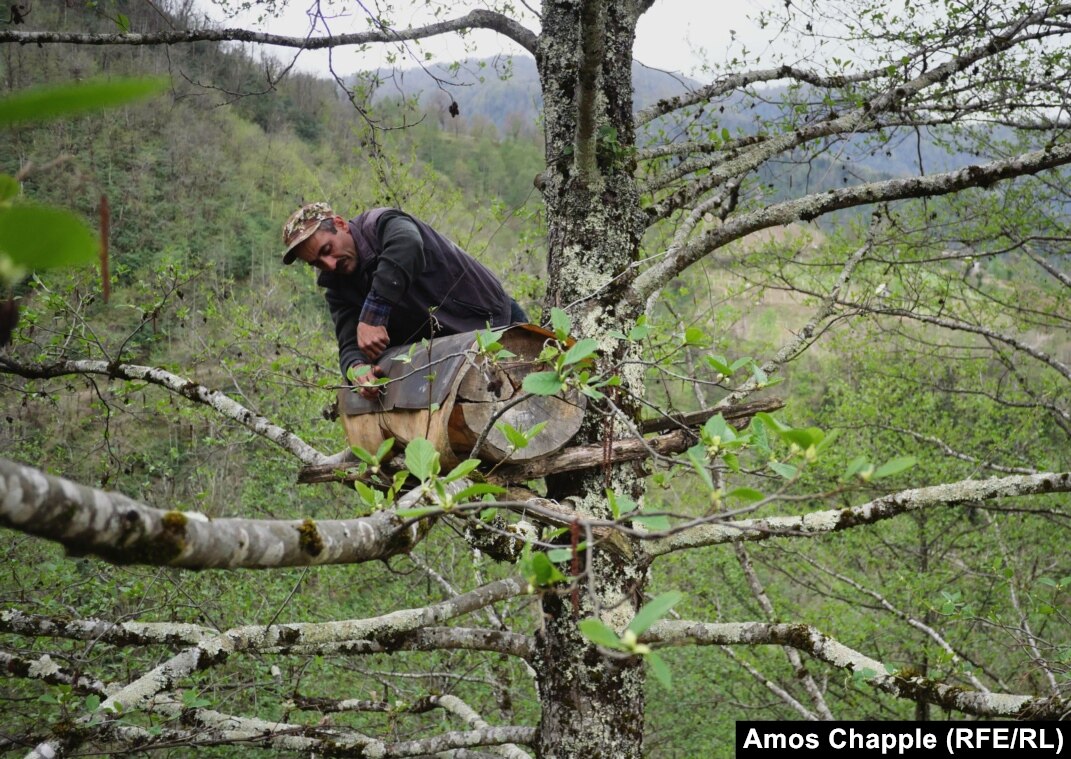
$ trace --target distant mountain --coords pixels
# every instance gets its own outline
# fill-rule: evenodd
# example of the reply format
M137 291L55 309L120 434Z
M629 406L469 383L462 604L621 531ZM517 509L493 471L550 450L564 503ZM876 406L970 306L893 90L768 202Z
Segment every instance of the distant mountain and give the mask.
M525 56L467 60L456 64L430 64L426 67L401 70L382 69L371 74L379 79L376 99L400 98L415 99L430 119L453 131L467 132L493 125L500 135L538 137L542 100L539 80L534 59ZM930 133L923 130L882 145L860 136L813 155L804 164L802 156L762 170L761 180L771 186L773 197L784 197L806 191L820 191L849 184L918 173L920 161L926 173L944 171L976 161L967 153L947 153ZM769 130L781 119L777 101L782 91L768 88L759 99L736 92L698 118L733 135ZM633 63L634 105L639 110L661 99L673 97L702 86L700 81ZM450 114L455 103L457 115ZM675 139L672 132L665 139Z
M478 118L485 119L504 132L509 128L511 120L519 120L534 126L542 110L541 90L534 58L517 56L510 59L500 57L464 61L457 64L436 63L423 68L412 68L401 70L381 69L373 73L382 81L376 92L378 98L418 97L424 108L448 110L452 99L458 104L459 118L469 122ZM675 96L702 85L694 80L635 64L633 68L634 100L637 108L643 108L663 98Z

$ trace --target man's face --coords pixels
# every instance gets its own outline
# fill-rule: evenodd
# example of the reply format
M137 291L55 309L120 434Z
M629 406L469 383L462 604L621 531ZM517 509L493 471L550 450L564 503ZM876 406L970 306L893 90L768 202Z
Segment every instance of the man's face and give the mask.
M320 270L348 274L353 273L357 267L357 257L355 244L345 220L336 215L332 220L335 228L335 232L319 229L300 246L296 253L298 258Z

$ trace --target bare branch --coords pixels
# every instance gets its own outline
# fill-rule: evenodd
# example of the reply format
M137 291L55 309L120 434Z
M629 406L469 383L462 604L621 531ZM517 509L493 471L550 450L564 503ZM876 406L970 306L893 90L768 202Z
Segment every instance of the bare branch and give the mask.
M424 26L404 29L376 30L358 33L317 37L299 37L264 33L243 29L201 29L164 31L144 34L134 33L103 34L0 30L0 43L7 42L38 45L60 43L87 45L111 45L130 46L187 44L197 42L247 42L273 46L316 50L372 43L422 39L448 33L480 28L492 30L509 38L534 55L537 41L536 35L514 19L494 11L477 9L461 17Z
M85 486L0 458L0 525L61 543L78 555L92 553L114 563L181 567L191 569L222 568L255 568L360 563L407 552L431 529L428 519L407 524L392 511L379 511L367 517L345 520L302 520L210 519L194 512L162 511L122 495ZM398 508L406 508L421 497L417 490L400 500Z
M849 84L870 81L887 74L885 69L877 69L850 75L823 76L815 72L784 65L776 68L763 69L727 76L697 90L674 97L660 100L637 113L635 119L637 127L642 126L659 117L688 106L698 104L748 86L754 84L767 83L786 79L825 88L842 88Z
M652 555L656 556L688 548L746 541L761 541L776 537L811 537L878 522L906 513L936 506L952 506L979 502L991 499L1071 491L1071 472L1013 476L984 480L965 480L958 482L902 491L851 508L821 511L799 516L777 516L760 519L714 522L684 528L676 534L651 540L646 549Z
M135 622L113 623L96 619L82 620L56 619L39 615L26 614L16 608L0 612L0 632L33 637L49 637L73 640L98 641L119 646L164 645L194 645L209 636L217 635L218 631L200 625L173 623L139 623Z
M6 357L0 357L0 373L7 373L30 379L43 379L78 374L98 374L123 380L142 381L164 387L195 402L209 406L227 418L234 420L291 453L305 464L327 466L335 463L335 458L317 451L291 432L254 413L221 392L212 390L201 384L158 368L126 364L111 364L105 361L85 360L69 360L50 365L27 365L19 364Z
M768 678L756 668L736 654L730 646L721 646L722 651L775 696L796 712L804 719L810 721L818 721L818 717L791 694L778 684ZM798 660L799 656L795 650L789 647L785 647L785 651L791 651Z
M772 375L797 356L801 352L816 333L820 324L832 314L840 293L848 284L855 269L871 249L871 240L868 241L849 256L831 289L816 313L793 338L780 348L773 358L763 364L761 368L766 375ZM753 375L718 402L714 408L720 411L735 406L760 388L759 380Z
M1028 713L1032 719L1058 719L1066 708L1061 700L1022 695L983 693L937 683L919 676L906 677L888 673L883 663L858 652L827 636L813 627L799 624L741 623L708 624L688 621L661 621L641 637L641 641L669 646L698 645L776 645L793 647L835 667L862 674L865 682L889 694L914 701L936 704L944 708L980 716L1003 717L1019 716Z
M197 645L178 654L113 694L102 705L103 709L119 704L125 710L146 708L157 694L169 689L192 672L221 664L236 652L302 645L318 645L397 635L429 626L527 592L527 582L515 578L494 582L447 601L425 607L399 610L374 618L322 623L298 623L282 625L237 627L201 641Z
M73 672L60 667L47 653L36 659L27 659L0 650L0 671L9 676L37 680L50 684L67 685L78 692L104 695L106 686L101 681L89 678L77 672Z
M798 221L809 221L831 211L855 206L888 201L948 194L972 187L988 187L998 181L1036 173L1063 165L1071 162L1071 144L1062 144L981 165L972 165L958 170L925 176L902 178L870 183L811 195L773 205L732 218L722 225L709 230L692 243L667 256L639 275L633 283L627 297L639 305L675 276L713 250L755 231Z
M814 705L815 709L823 720L832 721L834 717L827 704L823 695L802 661L797 650L791 647L782 647L793 669L796 677L803 685ZM768 620L775 621L777 616L773 605L752 565L746 550L743 545L739 543L735 545L737 558L752 593Z

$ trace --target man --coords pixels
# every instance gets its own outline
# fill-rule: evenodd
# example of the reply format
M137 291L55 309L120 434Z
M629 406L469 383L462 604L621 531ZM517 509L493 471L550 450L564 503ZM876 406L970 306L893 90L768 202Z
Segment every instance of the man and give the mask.
M339 345L340 367L344 376L363 388L361 394L372 399L378 392L372 385L381 372L374 362L388 346L408 344L422 339L527 321L525 314L489 270L428 225L396 209L376 207L347 222L325 202L304 205L290 216L283 228L284 265L299 259L321 270L316 283L324 289Z

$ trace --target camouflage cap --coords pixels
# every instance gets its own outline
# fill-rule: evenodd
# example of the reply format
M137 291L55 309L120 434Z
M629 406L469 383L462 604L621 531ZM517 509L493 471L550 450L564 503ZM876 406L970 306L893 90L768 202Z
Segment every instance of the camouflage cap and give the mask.
M283 242L286 248L283 254L283 263L289 266L295 259L297 254L296 250L303 242L314 234L322 220L333 218L335 214L331 207L324 201L304 205L292 214L283 227Z

